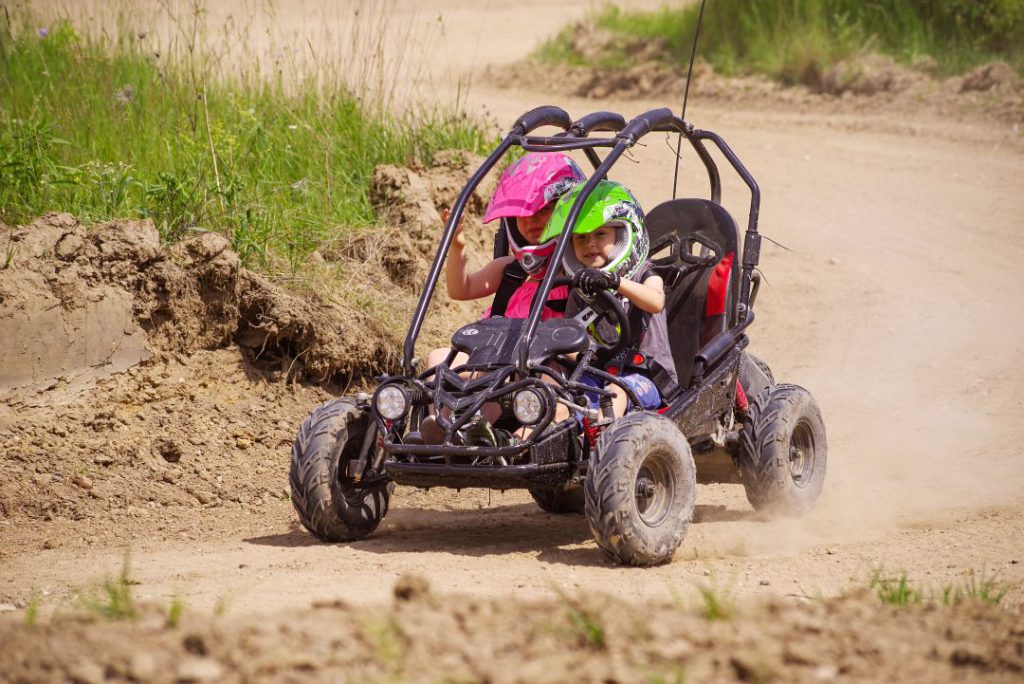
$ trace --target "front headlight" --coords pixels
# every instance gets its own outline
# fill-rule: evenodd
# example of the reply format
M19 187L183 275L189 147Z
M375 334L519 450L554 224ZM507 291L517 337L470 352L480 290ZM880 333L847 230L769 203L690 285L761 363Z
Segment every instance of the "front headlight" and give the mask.
M410 402L407 394L402 388L396 385L388 385L378 391L375 402L375 407L379 415L385 419L390 420L396 420L404 416L408 409Z
M545 410L545 403L543 398L537 390L531 389L526 389L517 393L514 398L513 405L513 411L515 416L519 422L525 425L530 425L534 424L540 420L544 414Z

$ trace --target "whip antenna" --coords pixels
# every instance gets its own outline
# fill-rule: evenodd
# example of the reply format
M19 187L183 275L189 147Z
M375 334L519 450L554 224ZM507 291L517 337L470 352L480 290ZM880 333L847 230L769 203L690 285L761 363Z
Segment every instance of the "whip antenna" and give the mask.
M695 29L688 69L681 115L680 118L685 121L685 114L699 36L706 3L706 0L702 0L697 23ZM682 133L680 131L675 152L675 166L673 180L673 187L672 198L676 198L677 185L681 147Z

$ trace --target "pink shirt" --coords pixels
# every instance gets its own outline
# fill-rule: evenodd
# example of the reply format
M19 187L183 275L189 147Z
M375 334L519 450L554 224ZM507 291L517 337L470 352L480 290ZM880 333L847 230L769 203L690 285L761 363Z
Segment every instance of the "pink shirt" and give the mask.
M509 300L505 316L509 318L526 318L529 314L534 295L539 287L540 281L529 277L525 282L514 291ZM568 286L560 286L553 288L549 296L549 300L568 299ZM540 319L544 321L554 318L563 318L564 314L545 306ZM490 318L491 307L488 307L481 318Z

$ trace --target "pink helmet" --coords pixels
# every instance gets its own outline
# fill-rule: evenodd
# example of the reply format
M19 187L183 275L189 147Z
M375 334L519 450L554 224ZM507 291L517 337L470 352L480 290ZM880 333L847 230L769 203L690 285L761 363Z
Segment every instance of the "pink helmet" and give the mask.
M487 223L497 218L504 218L509 245L513 255L531 275L539 275L555 247L555 241L551 240L544 244L530 245L518 230L515 218L531 216L585 180L583 172L571 158L561 153L528 152L505 170L482 220Z

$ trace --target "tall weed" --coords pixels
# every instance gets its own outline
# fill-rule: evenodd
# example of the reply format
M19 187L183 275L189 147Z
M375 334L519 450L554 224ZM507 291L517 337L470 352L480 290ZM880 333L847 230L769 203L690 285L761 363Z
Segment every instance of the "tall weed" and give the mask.
M128 24L97 37L81 34L66 20L42 30L28 9L0 14L0 221L15 225L47 211L68 211L89 222L121 217L151 218L167 242L197 230L215 230L229 237L247 266L268 265L270 253L283 256L295 265L336 233L373 225L378 220L368 198L369 178L376 164L427 160L438 150L453 147L481 151L488 141L479 124L450 108L412 108L399 115L388 109L386 95L371 102L367 92L383 87L378 69L317 68L288 80L267 77L257 68L229 78L222 77L217 56L199 50L207 19L202 3L195 0L175 16L181 38L169 55L153 50L151 40ZM357 39L360 46L370 39L366 31Z

